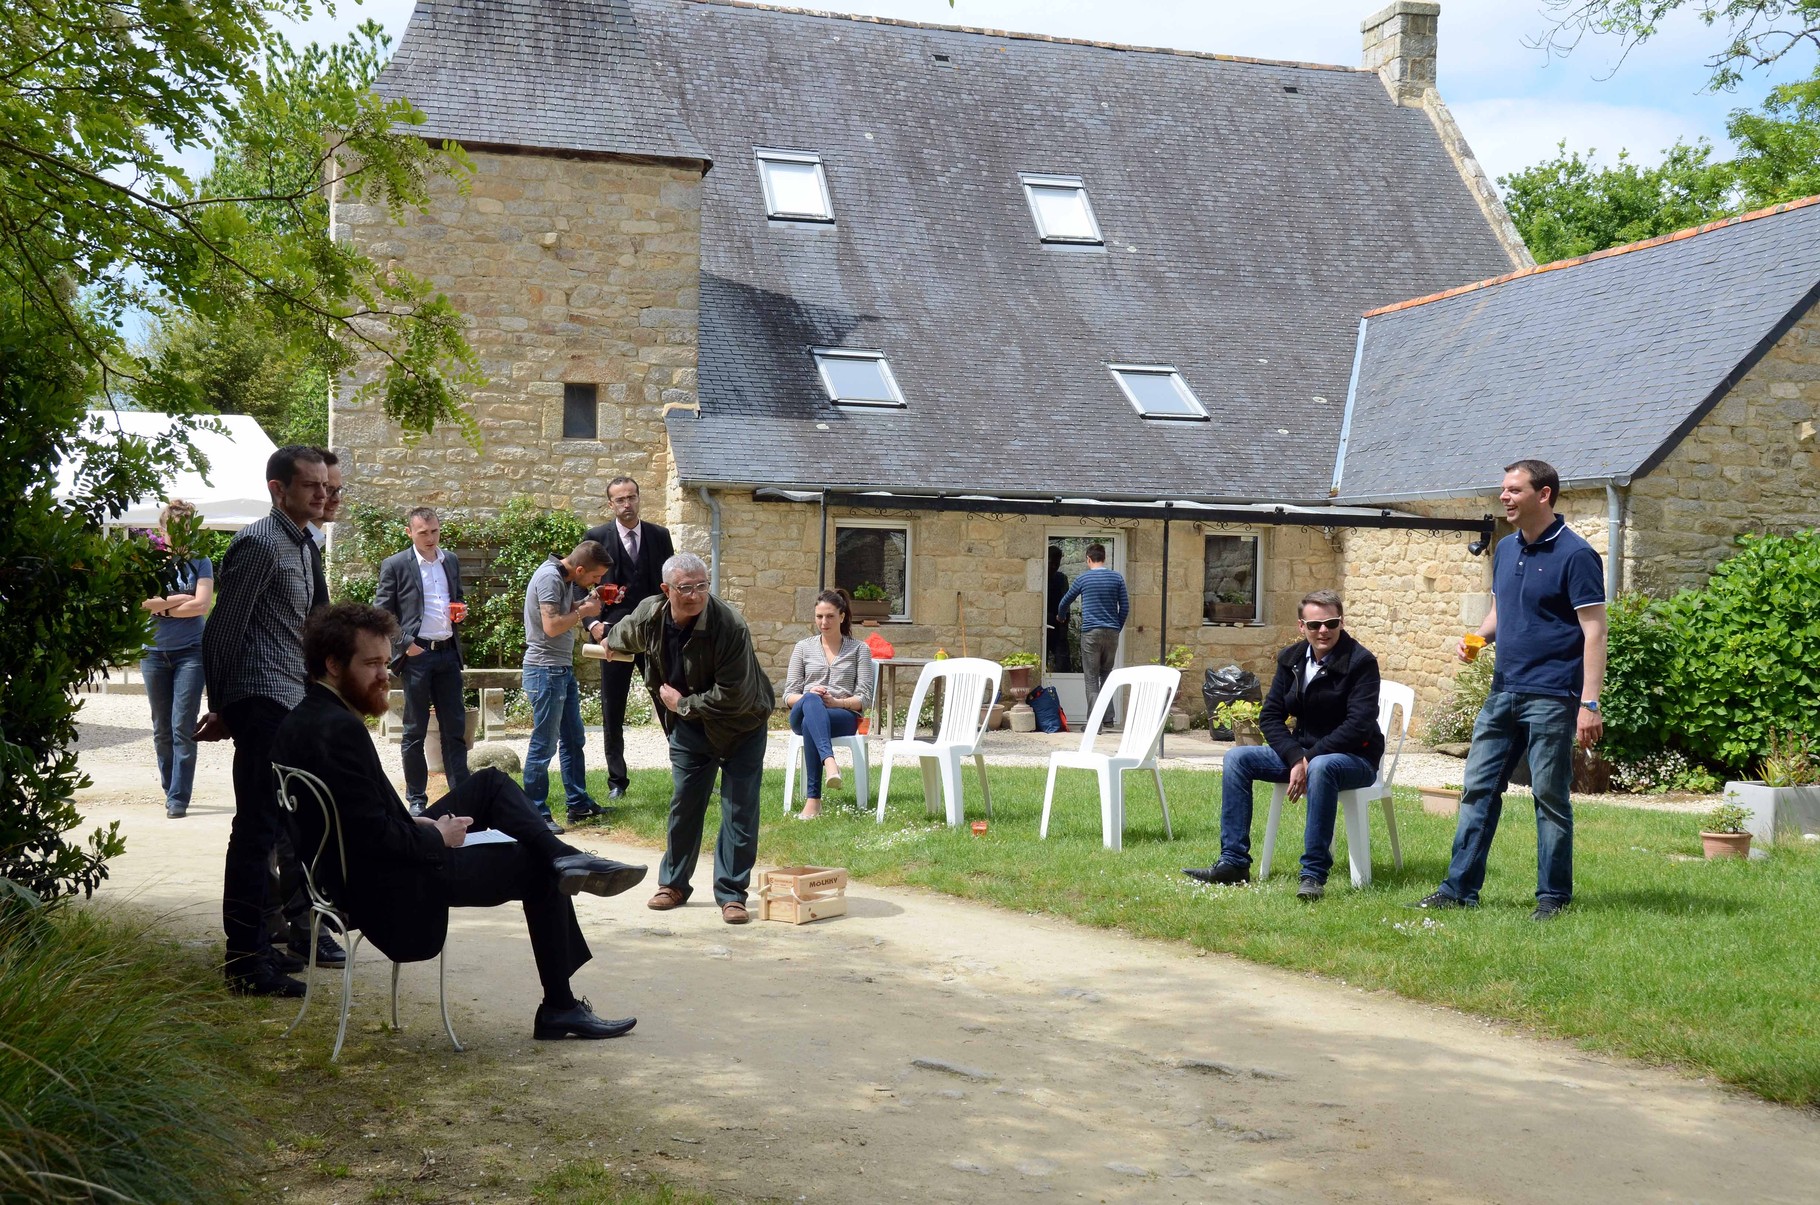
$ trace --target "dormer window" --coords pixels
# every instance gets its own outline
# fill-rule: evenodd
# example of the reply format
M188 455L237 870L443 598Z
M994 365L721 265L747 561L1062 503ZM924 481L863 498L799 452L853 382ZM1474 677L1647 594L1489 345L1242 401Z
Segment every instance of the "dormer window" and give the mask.
M1063 243L1098 246L1104 243L1082 180L1076 177L1022 173L1020 176L1040 239L1046 243Z
M1208 413L1177 370L1169 366L1147 365L1109 365L1110 370L1130 403L1140 416L1149 419L1204 421L1209 419Z
M832 205L820 156L812 153L764 149L756 151L768 216L777 220L833 223Z
M831 401L840 405L904 407L906 403L883 352L837 348L817 348L812 351L824 386Z

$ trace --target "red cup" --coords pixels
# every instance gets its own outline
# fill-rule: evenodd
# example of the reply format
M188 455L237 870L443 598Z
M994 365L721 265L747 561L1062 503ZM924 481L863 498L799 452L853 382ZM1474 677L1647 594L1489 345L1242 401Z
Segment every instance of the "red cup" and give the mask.
M988 820L976 820L971 822L971 830L974 836L978 837L986 835L988 828Z
M615 584L602 582L596 587L595 592L597 597L603 604L610 605L618 602L622 594L622 588Z
M459 623L465 620L467 613L467 606L464 602L456 601L450 603L448 610L449 619L453 623Z

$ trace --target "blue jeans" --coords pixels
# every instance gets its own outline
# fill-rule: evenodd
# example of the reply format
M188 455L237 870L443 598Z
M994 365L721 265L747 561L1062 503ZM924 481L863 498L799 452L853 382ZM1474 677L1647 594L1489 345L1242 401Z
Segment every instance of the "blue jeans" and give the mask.
M1572 816L1570 800L1578 700L1495 691L1488 697L1476 721L1465 772L1455 840L1449 870L1440 892L1466 904L1477 904L1511 771L1527 751L1537 820L1538 866L1537 899L1565 903L1572 897Z
M859 714L844 708L829 708L819 694L805 694L792 708L789 718L791 729L805 739L805 789L807 798L817 799L821 798L823 761L833 755L832 738L853 736L857 731Z
M1299 873L1325 884L1332 865L1332 847L1339 791L1370 786L1376 779L1377 770L1367 759L1351 754L1338 753L1313 757L1309 762L1306 790L1307 817L1304 849ZM1288 783L1291 770L1269 746L1236 746L1225 755L1222 768L1221 862L1248 868L1254 782Z
M522 669L523 685L532 708L534 727L527 752L523 775L524 792L542 816L550 817L547 801L549 786L548 766L560 743L560 763L567 807L593 804L585 786L585 732L581 717L579 687L572 668L524 665Z
M167 810L184 810L190 801L197 752L194 733L204 686L204 678L200 644L177 650L145 650L140 667L151 706L155 749L162 788L166 795Z

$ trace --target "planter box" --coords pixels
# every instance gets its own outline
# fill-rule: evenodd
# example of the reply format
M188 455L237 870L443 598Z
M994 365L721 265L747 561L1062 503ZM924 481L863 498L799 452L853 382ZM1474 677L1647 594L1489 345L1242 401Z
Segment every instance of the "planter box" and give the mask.
M1425 813L1436 815L1457 815L1461 791L1453 788L1423 786L1419 788L1422 806Z
M1762 858L1769 856L1764 848L1774 843L1778 836L1786 837L1820 833L1820 786L1774 788L1758 781L1732 781L1725 784L1725 801L1744 807L1751 815L1745 827L1754 839L1751 857Z
M1235 604L1225 603L1215 603L1211 605L1212 621L1216 623L1246 623L1253 619L1255 612L1253 605L1246 603Z
M1261 734L1261 730L1255 722L1241 722L1233 724L1233 744L1238 745L1259 746L1264 743Z
M888 620L892 614L890 600L850 600L850 611L852 620L857 623L866 622L878 623Z

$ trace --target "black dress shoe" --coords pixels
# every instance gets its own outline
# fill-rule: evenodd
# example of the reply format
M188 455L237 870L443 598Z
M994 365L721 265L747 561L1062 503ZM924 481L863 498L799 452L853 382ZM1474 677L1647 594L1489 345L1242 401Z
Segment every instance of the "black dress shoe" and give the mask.
M632 1030L636 1024L636 1018L608 1020L596 1016L586 998L569 1008L556 1010L544 1004L539 1004L535 1015L533 1036L535 1040L553 1040L571 1036L586 1039L606 1039L618 1037Z
M610 786L608 792L608 799L623 799L626 795L626 788L623 786Z
M1189 877L1201 882L1216 885L1244 885L1249 882L1249 867L1222 861L1207 869L1195 868L1184 868L1182 872Z
M228 985L231 991L239 995L297 998L305 995L306 988L304 983L274 970L261 960L256 969L246 974L228 974Z
M282 948L275 946L269 950L267 957L272 968L283 974L291 974L304 970L308 963L301 953L286 947Z
M318 935L314 960L316 966L322 967L341 968L347 961L347 954L328 932L322 930Z
M552 865L559 877L558 889L565 895L574 895L582 891L601 896L613 896L628 890L643 880L649 868L643 866L632 866L587 853L578 853L554 859Z
M608 815L609 809L591 803L574 805L567 808L567 819L571 824L592 818Z

